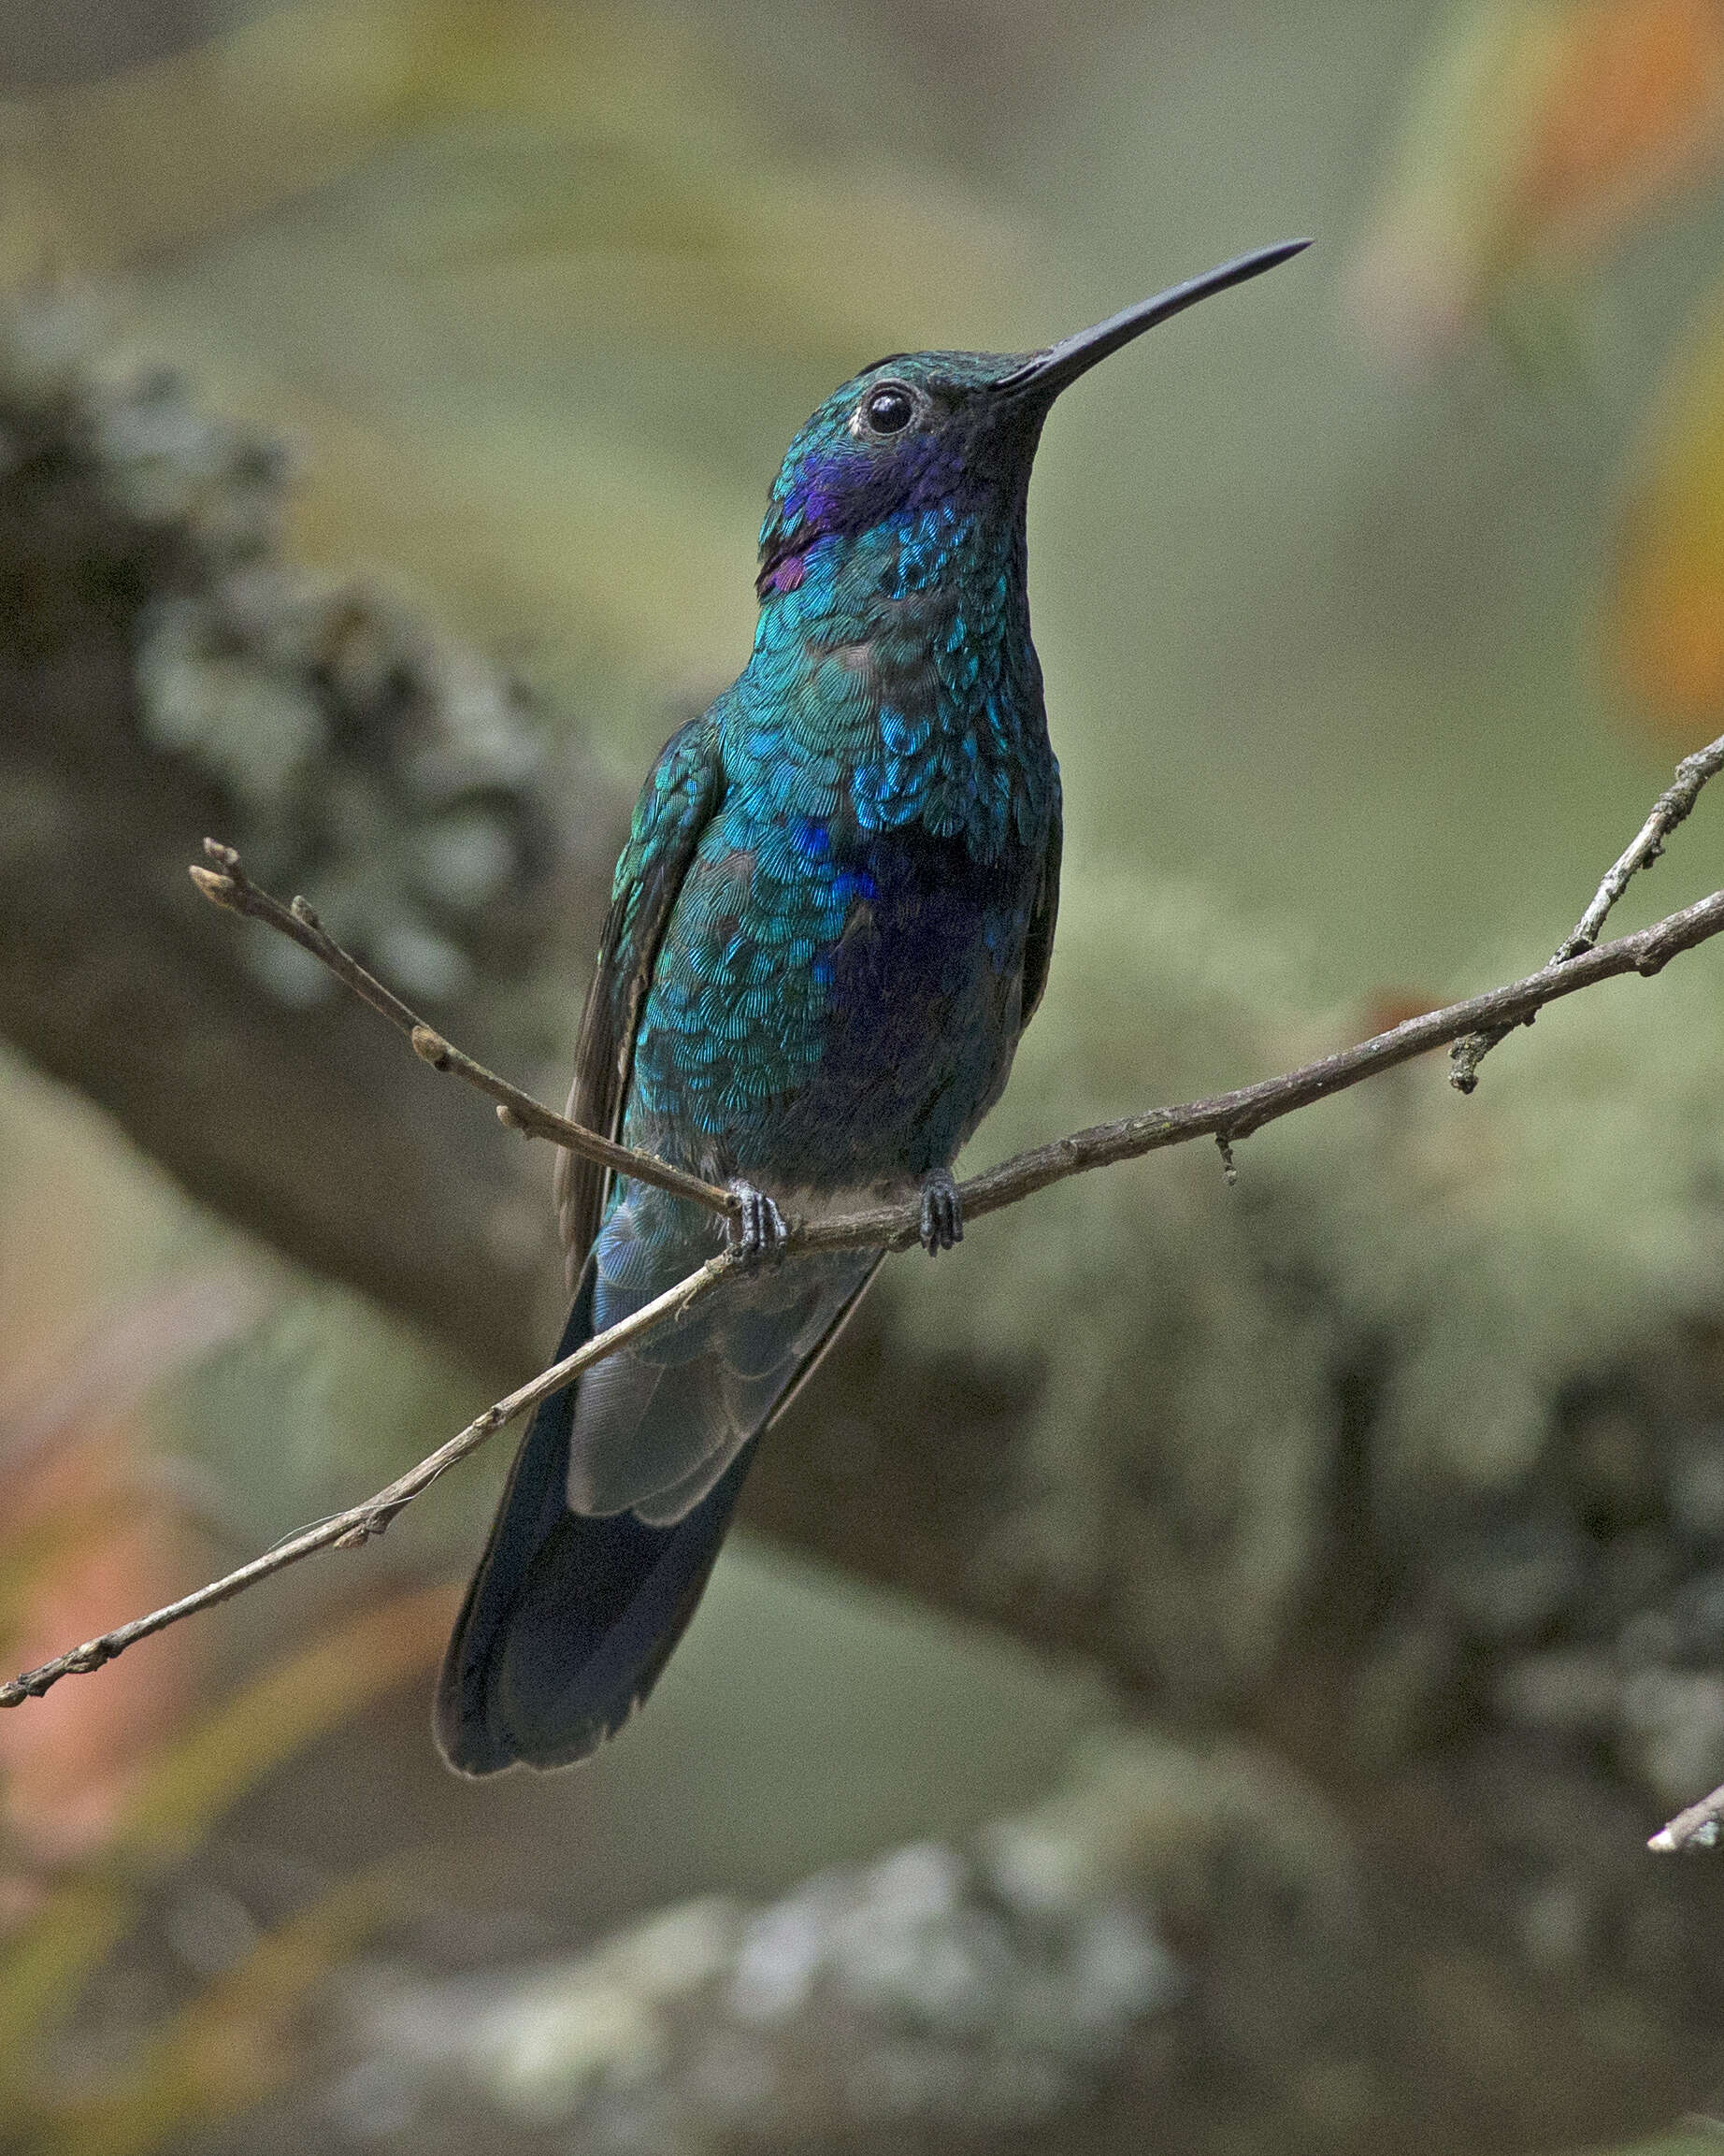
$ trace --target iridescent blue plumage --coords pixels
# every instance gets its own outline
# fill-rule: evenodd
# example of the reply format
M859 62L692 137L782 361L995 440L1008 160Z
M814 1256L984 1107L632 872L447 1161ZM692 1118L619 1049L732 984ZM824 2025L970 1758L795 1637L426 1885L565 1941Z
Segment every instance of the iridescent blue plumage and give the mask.
M925 1242L934 1250L961 1235L949 1169L958 1150L997 1099L1046 978L1057 901L1061 799L1027 612L1025 509L1031 461L1053 396L1097 358L1177 308L1285 257L1284 249L1248 259L1039 355L924 353L883 361L834 392L791 443L763 524L754 650L737 683L670 740L644 787L623 855L578 1049L571 1115L713 1181L744 1186L754 1219L836 1207L861 1195L924 1195ZM598 1365L535 1418L452 1645L438 1698L438 1735L450 1762L468 1774L584 1758L644 1696L698 1600L756 1438L829 1341L879 1262L863 1251L757 1266L679 1323ZM565 1157L558 1183L565 1238L580 1271L563 1352L673 1285L721 1246L724 1228L703 1210Z

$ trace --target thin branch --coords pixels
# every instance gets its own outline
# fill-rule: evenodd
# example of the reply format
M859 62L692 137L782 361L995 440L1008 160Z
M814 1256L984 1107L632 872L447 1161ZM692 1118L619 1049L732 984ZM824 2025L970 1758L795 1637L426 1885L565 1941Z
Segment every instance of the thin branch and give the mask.
M1635 873L1659 857L1666 841L1691 812L1704 784L1724 767L1724 736L1686 758L1678 766L1674 783L1662 793L1635 840L1607 874L1573 934L1556 955L1555 962L1564 962L1593 947L1607 916Z
M1648 1849L1659 1853L1693 1853L1716 1847L1724 1836L1724 1785L1680 1812L1647 1841Z
M1551 963L1535 974L1415 1019L1291 1072L1226 1094L1098 1126L1020 1154L960 1186L964 1214L970 1218L1003 1208L1058 1180L1202 1137L1214 1137L1229 1166L1232 1146L1270 1122L1461 1037L1504 1036L1549 1002L1628 971L1650 977L1677 954L1707 940L1724 927L1724 891L1632 935ZM496 1099L507 1126L539 1136L734 1218L739 1211L735 1195L577 1126L486 1070L429 1028L326 933L303 898L287 907L246 880L235 850L206 840L206 850L221 870L191 869L199 888L216 903L266 922L310 952L409 1038L417 1054ZM785 1251L832 1251L869 1246L902 1251L920 1242L920 1205L913 1200L789 1226ZM1663 814L1665 831L1688 812L1664 809L1681 787L1673 787L1648 820L1648 832ZM1605 889L1624 870L1625 855L1585 918L1602 920L1609 909ZM1688 806L1707 774L1691 782ZM1724 740L1714 746L1724 764Z
M965 1218L1001 1209L1063 1178L1208 1136L1222 1141L1228 1149L1266 1125L1488 1025L1514 1028L1544 1005L1607 979L1630 973L1651 977L1674 956L1724 931L1724 890L1641 931L1584 954L1557 971L1548 970L1415 1019L1293 1071L1228 1093L1099 1126L1025 1152L959 1186ZM828 1250L865 1246L908 1249L919 1240L919 1206L888 1206L791 1227L786 1249Z
M90 1641L0 1686L0 1708L14 1707L45 1693L64 1676L93 1673L137 1642L237 1594L322 1549L356 1547L384 1531L400 1511L448 1470L476 1450L500 1429L574 1380L580 1373L665 1320L678 1318L741 1261L727 1249L674 1286L484 1411L454 1437L365 1502L309 1527L239 1568L169 1604Z
M1660 796L1636 837L1607 873L1573 930L1549 960L1550 969L1561 968L1593 948L1608 915L1636 872L1656 861L1662 854L1665 841L1691 812L1704 784L1724 767L1724 735L1679 763L1674 782ZM1518 1023L1530 1023L1530 1013L1527 1019L1498 1023L1473 1032L1453 1045L1451 1084L1465 1095L1476 1087L1479 1063Z
M1516 1024L1544 1004L1602 980L1631 972L1650 976L1675 956L1724 930L1724 891L1642 931L1584 955L1555 973L1548 970L1414 1020L1283 1076L1216 1097L1091 1128L1023 1154L959 1186L963 1210L971 1218L1006 1206L1069 1176L1210 1135L1230 1145L1271 1122L1454 1040L1483 1023ZM0 1687L0 1707L16 1706L65 1676L96 1670L136 1641L226 1599L323 1547L352 1547L382 1531L412 1499L503 1426L669 1315L679 1315L746 1259L730 1248L626 1320L594 1339L487 1411L419 1465L366 1502L317 1524L194 1594L77 1648ZM907 1248L919 1239L920 1206L911 1203L866 1210L824 1221L790 1223L783 1253L867 1247Z
M740 1217L740 1202L734 1192L708 1183L650 1155L620 1144L557 1114L451 1044L327 933L310 904L299 896L288 906L249 881L236 848L207 838L204 849L214 868L193 866L188 872L203 896L225 910L264 922L315 957L364 1001L408 1036L414 1052L433 1069L460 1077L496 1102L499 1121L524 1136L546 1138L614 1171L698 1203L725 1217Z
M999 1210L1070 1176L1204 1137L1216 1139L1228 1164L1233 1145L1267 1124L1462 1037L1526 1023L1541 1007L1602 980L1631 972L1649 978L1676 956L1724 931L1724 890L1635 934L1580 952L1537 974L1419 1017L1288 1073L1212 1098L1095 1127L1015 1157L959 1186L964 1214L971 1217ZM201 1589L0 1686L0 1708L39 1696L62 1677L99 1669L135 1642L223 1601L323 1547L353 1547L381 1533L412 1499L503 1426L662 1321L678 1317L730 1272L752 1262L733 1244L663 1295L489 1408L453 1438L368 1502L316 1524ZM328 937L302 898L289 909L248 883L234 850L206 841L216 870L192 870L201 890L216 903L266 921L301 944L409 1036L417 1053L488 1093L510 1124L730 1215L733 1196L608 1142L555 1114L454 1049ZM782 1253L862 1248L907 1249L920 1239L920 1205L910 1201L789 1226ZM1667 807L1677 789L1664 797L1636 845L1643 858L1686 812L1710 770L1692 779L1687 806ZM1577 930L1602 920L1637 863L1623 856ZM1724 1806L1724 1789L1695 1811Z

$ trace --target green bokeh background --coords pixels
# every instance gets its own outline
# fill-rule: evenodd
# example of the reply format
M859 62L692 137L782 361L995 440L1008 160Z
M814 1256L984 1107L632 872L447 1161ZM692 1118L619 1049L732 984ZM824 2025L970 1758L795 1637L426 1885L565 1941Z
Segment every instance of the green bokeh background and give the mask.
M151 104L177 50L251 10L42 5L0 10L0 84L72 144L90 191L62 243L94 271L118 350L185 367L208 402L298 434L306 473L300 548L322 560L375 560L472 637L518 659L631 786L680 711L729 679L747 654L757 514L783 441L830 383L886 348L1034 346L1243 247L1304 231L1317 243L1294 267L1188 317L1086 380L1049 424L1031 503L1032 604L1066 788L1069 874L1139 867L1189 876L1306 950L1322 997L1443 996L1539 963L1570 924L1683 745L1650 732L1602 681L1596 649L1616 507L1654 378L1724 251L1717 193L1689 196L1567 295L1531 345L1479 333L1425 372L1386 370L1347 307L1347 272L1418 66L1448 16L1413 0L1336 0L1277 10L1225 0L1153 4L894 0L546 10L577 53L567 80L473 63L484 28L536 37L534 10L354 10L410 90L362 111L323 165L234 193L247 146L232 140L102 257L103 201L136 192L135 165L103 171L94 85ZM384 1717L377 1756L352 1767L343 1832L357 1862L411 1818L506 1897L524 1891L549 1845L571 1853L549 1891L594 1925L711 1884L759 1893L908 1836L957 1833L1039 1790L1105 1699L1098 1684L741 1541L644 1719L584 1777L476 1792L439 1778L414 1709ZM423 1384L411 1427L293 1454L295 1392L257 1373L252 1443L279 1418L250 1499L271 1533L346 1496L351 1461L441 1433ZM314 1852L323 1832L305 1795L333 1771L329 1751L251 1799L239 1831ZM49 1126L97 1149L116 1142L14 1071L0 1072L0 1118L20 1160ZM147 1176L122 1182L136 1247L176 1254L214 1235ZM501 1462L429 1502L409 1530L456 1570ZM1717 819L1700 817L1631 918L1724 883ZM228 110L311 98L348 64L296 50L293 84L237 72ZM203 1401L172 1433L210 1449L241 1420Z

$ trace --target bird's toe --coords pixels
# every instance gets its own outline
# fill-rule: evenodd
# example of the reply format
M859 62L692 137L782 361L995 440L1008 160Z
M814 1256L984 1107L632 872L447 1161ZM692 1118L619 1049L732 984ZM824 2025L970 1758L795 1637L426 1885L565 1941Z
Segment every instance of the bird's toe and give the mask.
M729 1186L740 1202L740 1213L730 1223L730 1240L747 1259L759 1259L778 1253L787 1233L782 1214L773 1198L744 1181L737 1180Z
M963 1239L962 1205L956 1185L949 1170L941 1169L929 1175L923 1185L919 1233L923 1247L932 1256L943 1249L950 1249Z

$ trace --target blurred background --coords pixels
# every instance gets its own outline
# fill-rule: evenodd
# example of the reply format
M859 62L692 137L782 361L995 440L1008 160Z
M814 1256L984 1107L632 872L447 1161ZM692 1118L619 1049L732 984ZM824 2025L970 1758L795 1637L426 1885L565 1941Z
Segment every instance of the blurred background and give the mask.
M1031 500L1032 600L1068 799L1067 890L1050 997L970 1166L1105 1115L1241 1083L1543 961L1724 701L1724 5L1718 0L1326 0L1278 13L1223 0L837 0L571 6L557 0L0 0L0 1640L17 1669L141 1611L381 1485L538 1364L561 1315L543 1148L522 1146L277 942L200 906L183 873L208 831L323 918L465 1046L559 1100L616 842L655 748L746 656L755 525L783 443L829 386L886 349L1034 347L1249 245L1315 233L1298 266L1176 323L1089 379L1050 424ZM1470 1101L1421 1066L1253 1138L1230 1189L1205 1148L1069 1184L976 1227L953 1262L898 1260L764 1459L700 1616L645 1715L590 1769L468 1788L436 1763L429 1680L506 1462L507 1435L362 1554L321 1559L0 1720L0 2148L36 2153L323 2151L1455 2151L1713 2147L1724 2099L1724 1859L1653 1860L1645 1835L1724 1775L1724 974L1706 953L1556 1008L1494 1056ZM1642 922L1724 882L1711 799L1622 917Z

